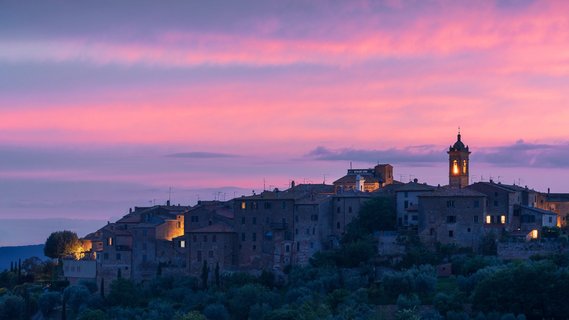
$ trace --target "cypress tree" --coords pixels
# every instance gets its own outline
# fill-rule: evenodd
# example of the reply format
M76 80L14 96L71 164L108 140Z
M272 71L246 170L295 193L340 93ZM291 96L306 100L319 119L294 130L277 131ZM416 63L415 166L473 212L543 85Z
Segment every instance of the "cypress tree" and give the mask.
M208 286L208 281L209 269L206 261L204 260L201 277L203 289L206 290L207 290Z
M216 286L219 288L220 286L220 271L219 262L217 262L216 265L214 273L215 277Z
M105 295L104 278L101 278L100 291L102 299L105 299Z
M10 263L10 272L14 272L14 263L12 260Z

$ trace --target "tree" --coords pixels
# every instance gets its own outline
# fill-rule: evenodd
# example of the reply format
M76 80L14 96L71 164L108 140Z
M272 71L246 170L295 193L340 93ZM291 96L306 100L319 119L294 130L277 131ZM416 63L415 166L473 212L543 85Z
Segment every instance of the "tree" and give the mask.
M202 282L202 286L204 290L207 290L208 286L209 268L206 261L204 259L202 270L201 278Z
M110 286L110 291L108 295L107 300L112 306L116 305L129 307L133 307L139 304L139 291L131 280L120 278L112 282Z
M55 259L59 259L66 256L76 256L80 252L82 247L76 233L69 231L58 231L54 232L47 238L44 249L44 254L48 257Z
M367 201L362 205L357 218L352 221L347 227L347 232L341 242L345 243L353 242L362 239L376 231L395 230L397 226L396 221L396 210L394 201L389 198L383 197L376 197Z
M216 265L214 272L216 286L219 288L220 286L220 271L219 262L217 262Z

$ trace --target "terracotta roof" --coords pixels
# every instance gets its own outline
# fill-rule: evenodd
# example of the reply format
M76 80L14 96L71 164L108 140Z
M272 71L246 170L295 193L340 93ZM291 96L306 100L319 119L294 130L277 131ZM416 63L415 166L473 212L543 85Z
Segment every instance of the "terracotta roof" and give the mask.
M215 224L209 225L201 228L189 231L188 233L233 233L235 232L234 228L224 223L217 223Z
M411 182L404 184L396 189L395 192L416 191L431 191L436 189L436 187L434 186L429 185L421 183L414 182Z
M542 209L533 207L525 206L521 206L523 209L531 211L544 215L558 215L555 212Z
M545 194L547 201L554 202L569 202L569 193L549 193Z
M356 183L356 179L358 175L352 174L348 174L337 180L333 182L335 184ZM380 180L372 175L369 175L365 174L363 175L359 175L364 179L364 183L380 183Z
M486 195L484 194L470 189L462 188L439 187L430 192L426 192L419 195L419 197L486 197Z

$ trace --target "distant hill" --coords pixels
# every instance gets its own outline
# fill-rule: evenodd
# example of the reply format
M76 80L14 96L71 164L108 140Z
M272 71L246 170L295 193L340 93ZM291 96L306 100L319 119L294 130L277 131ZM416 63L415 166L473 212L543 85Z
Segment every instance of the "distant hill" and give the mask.
M10 268L10 263L13 261L18 261L18 259L24 260L30 257L37 257L41 259L49 259L44 256L44 251L43 253L44 244L38 245L21 246L5 247L0 247L0 271Z

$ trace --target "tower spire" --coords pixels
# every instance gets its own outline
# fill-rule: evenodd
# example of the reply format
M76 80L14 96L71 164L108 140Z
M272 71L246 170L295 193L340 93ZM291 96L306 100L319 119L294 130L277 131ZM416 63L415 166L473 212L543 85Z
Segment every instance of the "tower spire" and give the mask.
M459 125L458 127L458 131L457 140L460 141L461 141L461 130Z

